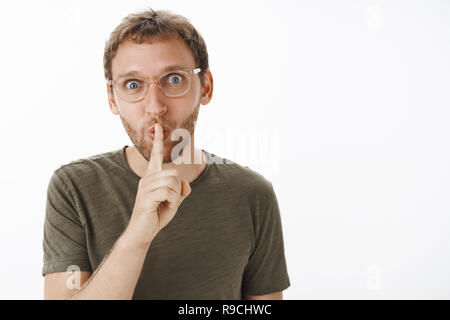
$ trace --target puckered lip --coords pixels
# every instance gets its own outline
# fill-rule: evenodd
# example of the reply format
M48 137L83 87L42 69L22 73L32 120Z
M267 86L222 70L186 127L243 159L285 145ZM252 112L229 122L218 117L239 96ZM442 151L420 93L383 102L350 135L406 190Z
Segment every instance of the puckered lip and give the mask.
M151 127L148 131L148 133L150 133L154 134L155 130L155 125ZM169 132L170 132L170 128L163 126L163 134Z

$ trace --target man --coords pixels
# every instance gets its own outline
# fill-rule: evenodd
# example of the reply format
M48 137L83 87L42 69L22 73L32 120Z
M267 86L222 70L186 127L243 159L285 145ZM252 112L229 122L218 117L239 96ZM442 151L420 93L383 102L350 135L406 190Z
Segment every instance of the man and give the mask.
M112 33L105 47L104 64L109 105L112 112L120 117L133 145L69 163L56 170L49 182L44 233L44 264L42 272L45 277L44 297L48 299L282 299L282 291L290 285L286 266L279 209L272 184L259 174L194 146L194 129L200 106L208 104L212 97L213 78L208 66L208 56L204 40L186 18L168 12L149 9L126 17Z

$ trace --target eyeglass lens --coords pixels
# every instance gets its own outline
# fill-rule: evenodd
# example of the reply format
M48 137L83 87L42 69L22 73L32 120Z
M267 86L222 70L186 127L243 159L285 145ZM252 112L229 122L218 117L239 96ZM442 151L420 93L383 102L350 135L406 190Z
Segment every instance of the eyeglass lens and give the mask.
M160 78L159 82L161 90L169 97L174 97L183 95L188 89L190 79L189 74L183 71L176 71L165 74ZM125 78L118 80L116 88L120 96L124 99L131 101L135 101L145 96L148 90L149 83L142 79L136 78Z

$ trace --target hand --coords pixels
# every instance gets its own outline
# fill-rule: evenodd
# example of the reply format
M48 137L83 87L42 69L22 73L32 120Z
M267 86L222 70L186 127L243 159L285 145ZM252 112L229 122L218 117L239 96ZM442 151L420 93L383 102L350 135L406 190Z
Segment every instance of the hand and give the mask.
M176 169L162 169L163 155L164 146L163 141L163 130L160 124L155 124L155 132L152 150L149 163L145 174L139 182L135 203L129 225L127 228L128 234L134 239L140 243L149 245L158 232L162 229L172 220L176 213L181 202L192 192L189 183L184 180L180 180Z

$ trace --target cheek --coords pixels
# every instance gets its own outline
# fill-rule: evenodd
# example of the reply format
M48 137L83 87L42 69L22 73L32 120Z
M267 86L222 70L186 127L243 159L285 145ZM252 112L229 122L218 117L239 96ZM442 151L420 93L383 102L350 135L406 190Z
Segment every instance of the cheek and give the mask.
M186 117L191 111L192 107L192 102L190 98L186 94L186 96L180 98L176 98L171 101L167 103L167 108L165 112L161 117L168 125L175 126L181 124Z
M141 130L143 125L142 120L144 119L142 115L139 115L139 113L135 111L130 111L130 109L121 109L121 113L120 116L122 120L122 121L128 128L127 132L128 131L130 130L134 132L134 134L140 133Z
M121 106L121 117L123 118L130 124L135 128L139 128L142 124L140 123L143 121L145 113L143 107L135 106L129 107L131 106Z
M194 86L196 87L191 88L187 94L183 97L181 99L179 104L177 104L177 110L179 114L178 118L179 120L183 120L192 113L199 104L201 98L201 94L200 90L198 86Z
M190 85L193 86L190 88L189 93L190 98L193 103L196 104L198 103L201 97L201 90L202 92L201 84L198 82L196 82Z

